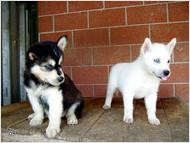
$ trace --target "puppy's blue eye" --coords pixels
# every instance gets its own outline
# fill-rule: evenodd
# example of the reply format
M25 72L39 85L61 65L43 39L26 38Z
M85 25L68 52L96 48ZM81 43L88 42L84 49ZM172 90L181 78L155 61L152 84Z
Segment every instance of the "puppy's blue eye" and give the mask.
M54 67L52 65L48 64L49 65L45 65L45 68L50 71L53 70Z
M154 59L155 64L156 63L160 63L160 59L158 58L156 59Z

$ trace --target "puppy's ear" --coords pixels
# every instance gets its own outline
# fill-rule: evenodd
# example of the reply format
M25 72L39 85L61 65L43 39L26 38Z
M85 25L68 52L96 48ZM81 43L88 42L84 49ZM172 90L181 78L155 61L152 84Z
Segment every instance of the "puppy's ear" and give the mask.
M173 38L167 45L167 47L169 51L170 55L171 54L176 44L176 38Z
M145 54L147 52L151 50L152 44L151 40L149 38L145 38L143 45L141 47L141 54Z
M63 36L62 36L58 39L57 44L58 48L59 47L63 52L67 44L68 39L66 35L65 35Z
M40 59L33 53L31 52L27 55L29 55L29 59L32 60L32 61Z

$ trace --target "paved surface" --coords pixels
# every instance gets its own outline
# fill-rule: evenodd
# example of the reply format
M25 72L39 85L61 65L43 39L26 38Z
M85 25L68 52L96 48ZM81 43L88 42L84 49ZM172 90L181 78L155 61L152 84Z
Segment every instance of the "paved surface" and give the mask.
M144 141L149 142L154 141L165 142L178 141L182 142L189 141L189 115L188 108L179 100L175 98L167 99L160 99L157 104L157 115L161 121L161 125L157 126L150 125L147 120L146 111L143 100L137 100L134 102L135 106L134 118L135 120L131 126L127 124L122 121L123 111L123 107L122 100L118 99L114 99L111 110L105 111L102 108L102 107L104 99L86 99L85 109L84 111L83 118L79 120L79 124L75 126L68 126L63 118L61 127L62 131L55 139L48 139L44 136L45 134L45 130L48 124L48 120L46 118L43 124L39 127L33 128L29 126L29 122L26 117L33 112L32 111L29 104L27 103L16 104L9 106L2 107L1 130L1 137L2 141L68 141L129 141L133 142Z

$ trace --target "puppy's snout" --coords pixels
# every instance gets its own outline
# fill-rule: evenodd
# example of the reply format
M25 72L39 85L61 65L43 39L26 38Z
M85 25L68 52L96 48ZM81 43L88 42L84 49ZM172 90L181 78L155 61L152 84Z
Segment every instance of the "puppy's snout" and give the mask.
M164 70L163 72L164 76L168 76L170 73L170 71L168 70Z
M60 82L62 82L64 79L64 77L60 76L56 79Z

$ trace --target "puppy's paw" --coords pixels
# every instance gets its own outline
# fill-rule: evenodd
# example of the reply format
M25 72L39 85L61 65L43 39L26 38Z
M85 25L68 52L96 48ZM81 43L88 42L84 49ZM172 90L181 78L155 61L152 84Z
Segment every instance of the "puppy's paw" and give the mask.
M33 113L29 115L28 118L28 119L32 119L35 115L35 113Z
M104 105L103 108L105 110L107 110L111 108L112 107L108 105Z
M70 125L74 125L78 124L78 121L76 117L74 116L70 116L72 117L68 117L67 120L67 124Z
M125 123L132 124L134 120L133 117L123 117L123 120Z
M41 125L43 121L43 117L34 115L31 114L30 118L31 116L30 120L31 118L29 125L33 127L33 126L37 126ZM28 116L28 118L29 118L29 117Z
M47 130L46 128L46 135L48 138L52 138L56 137L56 135L60 133L60 128L51 127L48 126Z
M148 120L150 124L155 125L160 125L160 120L157 118L149 118Z

